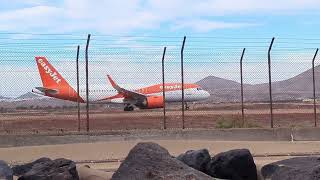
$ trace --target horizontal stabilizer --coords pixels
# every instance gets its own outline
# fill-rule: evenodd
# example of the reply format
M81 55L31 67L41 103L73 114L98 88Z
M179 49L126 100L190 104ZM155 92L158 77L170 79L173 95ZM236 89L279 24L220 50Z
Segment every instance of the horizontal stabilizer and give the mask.
M53 95L58 94L58 90L52 89L41 87L36 87L34 88L44 93L48 93Z

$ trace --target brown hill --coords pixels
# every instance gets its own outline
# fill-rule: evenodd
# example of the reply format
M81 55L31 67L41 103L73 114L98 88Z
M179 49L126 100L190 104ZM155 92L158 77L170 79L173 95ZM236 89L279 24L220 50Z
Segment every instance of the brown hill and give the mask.
M273 94L275 98L280 100L289 99L300 99L311 98L313 95L313 84L312 73L312 69L310 69L298 75L286 80L274 82L272 84L272 88ZM316 66L315 69L316 91L316 95L319 96L320 94L320 66ZM268 83L263 83L265 84L259 84L255 86L255 91L260 91L264 89L268 88Z
M10 99L10 98L3 96L0 95L0 100L5 100Z
M208 76L197 82L197 84L201 86L203 88L209 90L213 90L230 89L235 89L240 88L240 83L236 82L237 81L228 80L226 79L213 76Z
M210 102L235 102L240 101L240 83L230 80L213 76L209 76L205 78L195 83L199 85L204 89L207 90L211 95L209 99L207 100ZM245 84L244 83L244 87L250 87L253 85Z
M34 94L35 93L29 92L27 93L26 93L14 99L18 100L31 99L38 99L42 97L42 96Z
M313 97L312 90L313 87L312 82L312 69L310 69L298 75L288 79L287 80L272 82L272 89L273 99L276 101L280 101L299 100ZM211 96L209 100L215 102L236 102L240 101L240 83L233 81L225 79L212 76L209 76L197 82L201 87L210 92ZM267 82L262 84L251 85L249 84L244 84L244 95L245 101L269 101L269 87ZM316 90L316 94L319 98L320 94L320 66L315 67Z

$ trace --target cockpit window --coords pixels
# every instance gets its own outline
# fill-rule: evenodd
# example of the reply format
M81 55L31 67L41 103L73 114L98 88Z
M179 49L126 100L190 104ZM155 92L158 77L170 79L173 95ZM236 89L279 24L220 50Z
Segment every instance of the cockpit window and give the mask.
M198 91L203 89L199 87L197 89Z

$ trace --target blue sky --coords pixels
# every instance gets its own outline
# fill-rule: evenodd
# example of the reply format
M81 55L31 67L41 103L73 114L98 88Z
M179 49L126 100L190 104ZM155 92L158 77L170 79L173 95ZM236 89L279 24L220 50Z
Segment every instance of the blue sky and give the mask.
M316 47L320 47L320 21L320 0L270 0L266 1L250 0L123 0L116 1L106 0L24 0L2 0L0 8L0 51L1 55L0 70L4 76L0 94L9 96L13 96L25 93L35 86L42 86L35 68L34 56L39 55L47 56L52 63L66 78L73 82L75 78L74 63L76 45L81 45L81 60L83 60L83 50L88 32L92 34L92 40L90 45L91 77L93 83L106 83L105 74L111 74L122 83L154 83L159 81L161 64L162 46L168 46L167 63L167 79L171 81L179 81L179 62L180 58L179 53L183 36L187 35L186 50L186 75L187 81L194 82L208 75L212 75L239 81L238 61L243 47L247 48L244 71L246 83L260 83L267 82L266 51L272 37L276 37L273 53L273 81L283 80L298 74L310 68L310 62Z

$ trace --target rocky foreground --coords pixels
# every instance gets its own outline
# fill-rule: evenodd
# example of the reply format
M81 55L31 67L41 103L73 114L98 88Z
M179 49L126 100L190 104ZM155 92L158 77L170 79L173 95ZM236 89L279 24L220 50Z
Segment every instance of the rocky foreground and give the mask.
M261 171L257 169L250 151L246 149L236 149L217 154L211 157L207 149L193 150L188 151L176 157L172 157L166 149L155 143L140 143L131 149L127 157L121 164L117 171L112 176L112 180L141 180L145 179L180 180L232 179L237 180L254 180L258 179L285 180L294 179L313 180L320 179L320 158L316 157L305 157L293 158L268 164L262 167ZM79 167L71 160L61 158L53 160L48 158L41 158L33 162L21 165L9 166L5 161L0 161L0 179L6 179L10 180L14 179L25 180L82 180L102 180L109 179L103 171L95 170L88 167Z

